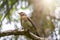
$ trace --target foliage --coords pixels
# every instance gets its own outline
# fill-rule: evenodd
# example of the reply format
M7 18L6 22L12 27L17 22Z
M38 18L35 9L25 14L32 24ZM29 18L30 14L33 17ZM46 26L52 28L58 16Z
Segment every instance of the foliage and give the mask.
M0 7L0 28L2 26L2 22L6 17L9 21L10 23L12 21L11 16L12 16L12 12L15 10L18 10L16 8L18 4L16 6L16 3L19 3L19 0L0 0L0 4L1 2ZM28 6L25 8L21 7L22 10L24 10L28 8ZM27 1L29 0L24 0ZM22 1L21 0L21 2L22 2ZM22 6L22 5L21 4L21 6ZM16 26L16 25L15 24L15 26ZM28 35L27 34L27 36L28 36ZM17 36L16 35L16 37L17 37Z
M39 4L39 5L36 6L34 7L35 8L32 15L33 15L32 20L34 20L35 23L35 26L36 26L39 36L42 34L42 37L44 35L44 36L49 36L50 35L50 32L53 32L55 28L52 22L51 22L51 19L49 20L46 19L46 16L45 13L49 13L51 10L50 10L47 8L44 9L44 7L43 8L41 8L43 6ZM12 16L12 13L14 10L18 10L16 9L17 6L15 4L18 3L19 0L2 0L0 1L1 4L0 4L0 11L2 11L0 16L0 20L2 24L2 21L6 18L11 22L11 16ZM28 22L25 22L25 23L24 22L22 26L24 26L25 28L30 29L31 32L36 33L36 30L31 25L30 26ZM32 0L23 0L21 1L22 2L22 1L27 1L28 2L28 6L27 7L21 7L22 10L24 10L27 9L29 7L29 5L31 5L32 4ZM51 9L52 9L52 11L55 11L53 10L55 7L52 9L52 6ZM39 31L44 31L42 33L40 32ZM27 34L27 36L31 36ZM2 12L4 12L3 14ZM37 3L35 4L36 5ZM39 2L39 3L41 3ZM3 16L5 16L3 17ZM40 24L40 23L42 23ZM31 27L29 28L29 27ZM35 1L35 0L34 0ZM22 6L22 5L21 5ZM16 6L16 7L15 6ZM5 9L5 10L4 10ZM0 24L1 25L1 24ZM40 33L41 33L41 34ZM43 33L43 34L42 33Z

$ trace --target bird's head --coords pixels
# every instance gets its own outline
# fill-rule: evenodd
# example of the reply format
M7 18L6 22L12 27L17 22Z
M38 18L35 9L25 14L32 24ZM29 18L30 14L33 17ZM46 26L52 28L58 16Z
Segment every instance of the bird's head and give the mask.
M26 19L27 17L25 13L23 12L19 12L21 13L17 13L21 16L22 19Z
M27 15L23 12L17 13L21 16L25 16Z

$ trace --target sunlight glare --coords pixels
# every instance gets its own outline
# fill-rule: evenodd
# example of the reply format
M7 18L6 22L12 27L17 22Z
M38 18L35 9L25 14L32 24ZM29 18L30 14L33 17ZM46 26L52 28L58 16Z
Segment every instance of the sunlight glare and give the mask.
M53 0L43 0L43 2L45 5L49 5L53 3Z
M53 1L51 0L44 0L45 3L51 3Z

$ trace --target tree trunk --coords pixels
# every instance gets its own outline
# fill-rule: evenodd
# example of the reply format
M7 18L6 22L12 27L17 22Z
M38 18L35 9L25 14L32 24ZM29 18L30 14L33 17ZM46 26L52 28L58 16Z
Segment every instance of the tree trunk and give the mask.
M52 22L50 21L52 20L47 20L46 16L47 17L48 14L49 16L50 12L53 13L54 8L52 7L54 7L52 3L53 3L53 0L50 6L45 6L47 5L45 4L44 4L43 0L33 0L33 12L32 16L33 14L32 19L34 21L38 35L42 37L44 37L45 35L45 37L49 35L49 33L47 35L46 31L49 32L50 32L54 30L55 27L54 26ZM51 9L48 8L50 7Z

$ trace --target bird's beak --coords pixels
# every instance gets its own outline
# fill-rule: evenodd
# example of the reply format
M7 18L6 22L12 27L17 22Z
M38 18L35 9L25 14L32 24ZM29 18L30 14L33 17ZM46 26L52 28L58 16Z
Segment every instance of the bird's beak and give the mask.
M19 13L18 13L19 15L21 14Z

